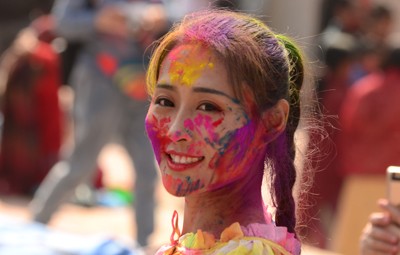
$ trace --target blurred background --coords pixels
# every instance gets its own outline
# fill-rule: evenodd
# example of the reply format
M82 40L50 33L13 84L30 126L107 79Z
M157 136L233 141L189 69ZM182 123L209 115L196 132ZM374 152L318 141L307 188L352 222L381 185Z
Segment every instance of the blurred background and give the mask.
M211 1L201 0L139 1L75 0L0 0L0 210L0 254L121 254L125 246L151 255L161 244L168 243L171 230L171 217L175 209L183 219L183 201L166 194L155 172L150 178L136 170L138 161L154 162L152 155L133 149L126 141L132 138L132 144L141 139L130 135L138 130L128 130L133 122L126 122L129 116L143 116L133 110L116 119L108 117L114 114L111 110L134 107L132 102L147 105L143 77L151 43L165 33L171 25L186 14L199 9L221 7L239 10L257 15L275 31L293 36L305 52L313 78L309 80L315 90L321 112L319 116L326 132L315 136L300 128L297 135L299 148L298 163L302 170L303 158L312 149L311 160L315 175L307 197L300 201L301 224L299 232L306 246L304 254L358 254L358 240L370 213L377 210L376 200L385 196L385 169L391 165L400 165L400 126L397 120L399 109L396 86L400 88L400 80L389 79L392 86L378 85L374 75L383 73L394 48L400 48L400 2L396 0L250 0ZM144 205L143 199L154 203L143 213L155 218L147 234L138 234L138 224L142 224L135 216ZM80 173L63 183L65 194L51 198L58 201L46 209L46 198L57 184L56 178L61 179L73 172ZM99 89L95 77L109 81L103 92L94 99L88 95ZM94 84L93 88L80 89L79 82ZM105 139L87 138L92 133L104 134ZM117 122L121 123L121 129L104 128ZM92 163L78 164L82 158L93 158ZM98 112L103 111L99 117L103 122L90 118ZM118 102L108 108L105 102ZM128 53L133 57L128 60L122 58ZM132 121L140 123L140 118Z

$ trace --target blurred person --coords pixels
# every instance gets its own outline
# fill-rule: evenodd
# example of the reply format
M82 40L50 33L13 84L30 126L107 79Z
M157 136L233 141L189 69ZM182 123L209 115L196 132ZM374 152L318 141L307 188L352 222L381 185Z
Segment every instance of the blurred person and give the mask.
M341 110L342 122L342 131L339 137L339 150L340 169L344 178L350 176L373 175L385 176L387 167L394 165L400 165L400 134L400 123L399 119L400 109L398 97L400 90L400 43L387 53L380 71L375 71L356 82L351 88L345 99ZM385 254L398 254L400 237L399 226L399 211L397 206L392 205L386 200L380 200L379 204L383 212L373 213L365 227L360 239L360 255Z
M2 85L4 89L1 100L1 110L4 116L4 121L1 141L0 164L0 194L32 196L35 191L50 169L58 159L63 136L63 129L62 112L59 105L58 90L61 85L60 80L60 65L58 55L50 44L54 36L52 32L52 18L47 15L41 15L19 33L12 45L6 50L1 59Z
M365 48L363 43L362 45L362 38L364 31L364 27L370 8L368 1L356 0L339 0L331 2L332 13L321 33L318 38L318 43L321 49L318 53L320 59L322 63L319 76L323 79L327 69L330 68L326 66L327 58L327 52L329 48L337 48L342 42L344 47L348 47L351 43L354 52L362 52ZM349 82L353 83L361 74L361 64L357 62L353 62L349 76L352 81Z
M336 0L338 1L333 1L332 14L326 25L322 30L319 40L320 45L322 49L322 54L325 54L325 50L333 43L337 42L338 38L347 37L351 40L358 41L362 31L362 26L365 19L367 7L363 5L361 1L357 0Z
M377 174L384 175L386 168L390 165L400 165L400 160L399 156L400 150L400 138L399 134L400 130L400 125L399 118L393 117L400 115L400 107L398 97L400 90L400 49L397 45L396 48L389 52L383 63L382 70L373 72L360 80L353 85L345 98L340 111L341 115L342 130L339 137L339 150L340 168L343 175L358 174Z
M373 6L368 15L364 27L365 25L363 36L364 43L369 44L375 47L378 51L387 49L389 47L388 43L388 38L393 32L394 21L392 12L389 8L383 5L377 5Z
M154 191L157 176L152 151L146 138L143 123L148 103L145 91L144 78L144 51L164 28L165 22L163 10L160 5L144 1L130 3L129 1L92 1L92 8L88 8L86 0L60 0L55 2L53 14L56 20L56 33L68 40L82 42L82 48L72 72L70 81L75 93L74 106L74 130L75 138L73 150L61 161L56 164L39 188L31 203L33 219L46 224L60 205L68 200L77 186L92 179L95 173L98 155L104 146L115 139L123 145L132 159L136 171L135 196L135 208L138 242L141 246L146 246L148 236L152 233L154 222Z
M49 13L54 0L18 0L14 1L0 1L0 55L7 49L8 49L13 42L20 31L25 28L36 18L45 13Z
M38 190L31 203L31 210L35 221L47 223L59 206L70 198L76 187L82 183L90 182L96 170L97 157L104 146L109 142L116 141L122 144L133 161L136 179L134 186L134 202L137 231L137 241L140 246L146 246L150 235L154 228L154 211L155 207L154 194L157 175L152 149L145 134L144 121L148 104L145 86L146 48L166 30L172 13L166 11L173 4L166 6L157 1L99 0L57 0L52 11L56 20L56 33L68 41L81 43L80 53L71 73L70 83L74 91L74 129L75 137L74 148L64 159L55 165ZM186 12L181 5L176 12ZM189 1L179 2L189 6ZM205 2L196 0L196 5Z
M372 7L364 23L364 28L360 40L360 46L357 50L357 61L354 65L351 77L353 83L368 74L380 69L383 59L386 55L389 48L389 38L393 31L392 29L394 22L391 11L386 7L382 5L377 5Z

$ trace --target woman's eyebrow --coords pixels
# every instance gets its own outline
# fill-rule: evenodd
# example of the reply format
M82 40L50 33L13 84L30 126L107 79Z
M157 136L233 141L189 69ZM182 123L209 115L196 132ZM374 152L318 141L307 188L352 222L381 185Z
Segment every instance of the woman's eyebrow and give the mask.
M219 95L223 96L231 100L236 103L239 103L239 100L219 90L214 89L210 88L202 87L194 87L193 90L193 92L202 93L207 93ZM156 85L157 88L166 89L172 91L176 91L176 87L172 85L163 83L161 83Z
M194 92L203 93L209 93L213 94L220 95L224 96L230 99L231 100L236 101L234 102L239 101L235 98L234 98L227 94L221 91L215 89L202 87L194 87L193 90Z
M159 88L170 90L174 91L176 90L174 86L167 84L157 84L156 87Z

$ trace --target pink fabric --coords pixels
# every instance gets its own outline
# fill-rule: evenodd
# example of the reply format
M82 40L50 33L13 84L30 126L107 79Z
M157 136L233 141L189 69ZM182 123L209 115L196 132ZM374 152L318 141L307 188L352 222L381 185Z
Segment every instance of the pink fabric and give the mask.
M295 238L294 234L288 232L286 227L275 226L274 222L269 224L252 223L245 227L241 226L244 236L255 237L260 237L277 243L284 247L287 250L293 254L300 254L301 249L301 245L299 241Z
M293 255L299 255L301 252L301 244L295 237L293 233L289 233L286 227L276 226L272 219L271 214L265 211L266 224L256 223L252 223L246 226L239 226L242 232L239 236L250 237L262 238L278 244ZM179 240L173 240L173 236L177 233L180 233L179 228L177 232L176 228L178 228L177 223L177 214L175 210L173 217L172 222L174 226L174 230L171 239L171 244L162 246L156 253L156 255L173 254L180 254L199 255L204 254L204 250L200 249L192 249L183 247L177 248L172 254L171 252L179 243L183 243L182 238L185 238L186 235L181 236ZM220 254L224 254L226 253L217 253ZM220 252L223 250L218 250ZM235 230L239 232L239 230Z

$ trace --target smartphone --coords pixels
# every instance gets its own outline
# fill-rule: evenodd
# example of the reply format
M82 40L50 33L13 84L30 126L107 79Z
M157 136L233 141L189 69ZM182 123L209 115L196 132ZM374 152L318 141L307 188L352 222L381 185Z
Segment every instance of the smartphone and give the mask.
M387 197L390 203L394 205L400 205L400 166L389 166L387 169Z

